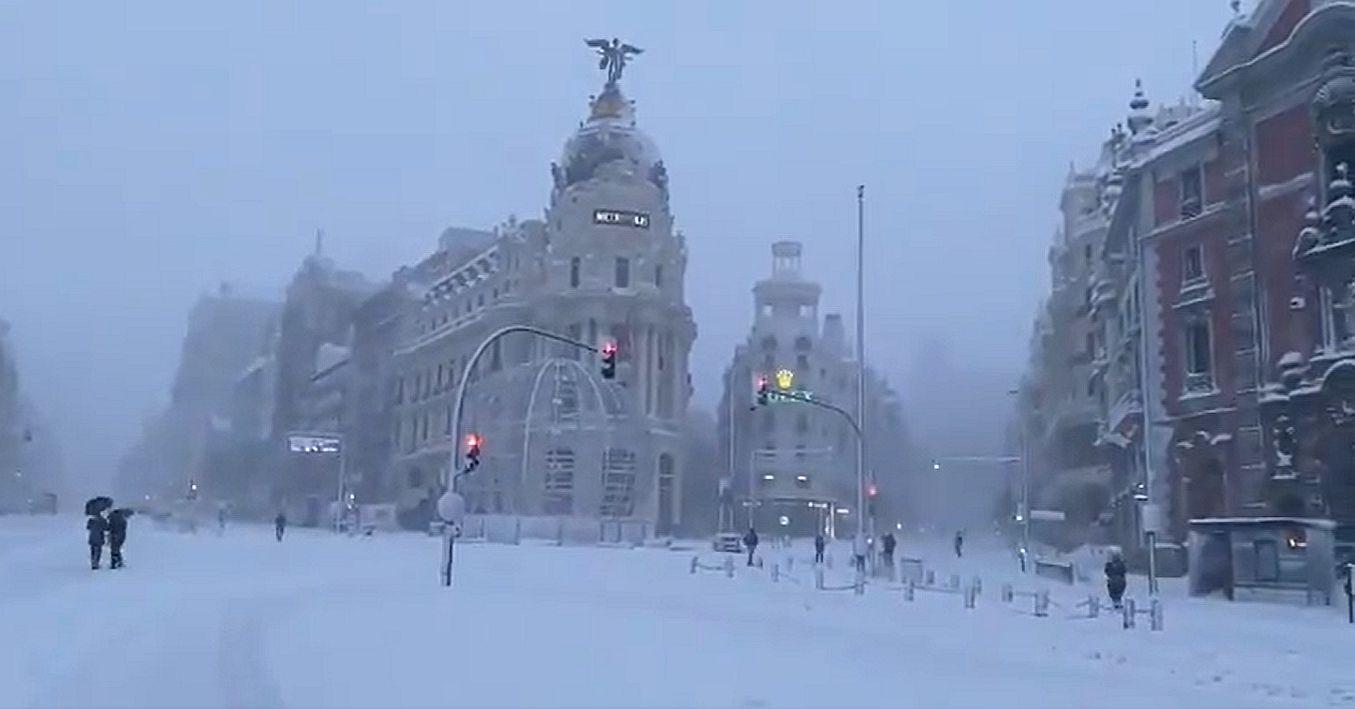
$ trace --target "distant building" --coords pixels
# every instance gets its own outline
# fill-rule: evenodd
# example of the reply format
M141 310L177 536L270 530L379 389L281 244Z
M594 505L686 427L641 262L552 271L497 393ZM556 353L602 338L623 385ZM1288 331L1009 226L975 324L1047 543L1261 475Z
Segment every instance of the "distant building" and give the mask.
M766 376L774 387L798 391L847 410L855 418L857 366L846 341L841 315L819 316L820 284L803 277L801 243L785 240L772 245L772 274L754 285L754 319L746 342L739 345L725 374L725 389L719 412L720 460L727 470L725 528L744 528L751 521L760 531L804 536L817 533L840 534L854 532L857 516L856 437L849 423L833 412L804 404L783 401L757 408L754 397L758 379ZM887 384L870 372L868 387L867 436L870 480L877 490L877 516L903 492L902 477L907 474L906 438L898 399Z
M120 495L141 498L178 498L185 494L191 481L202 481L208 474L207 461L216 447L214 440L228 434L237 378L262 351L280 310L277 302L237 293L233 287L223 284L215 294L201 296L190 313L178 368L167 409L144 425L141 438L119 463L117 485Z

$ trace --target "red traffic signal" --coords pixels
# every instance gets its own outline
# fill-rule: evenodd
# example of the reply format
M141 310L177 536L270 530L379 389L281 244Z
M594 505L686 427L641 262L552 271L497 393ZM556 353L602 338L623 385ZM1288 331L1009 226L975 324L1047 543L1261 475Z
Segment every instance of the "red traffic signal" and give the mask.
M756 392L757 400L757 405L764 406L769 403L770 385L770 379L765 375L760 375L757 380L757 388Z
M472 433L466 436L465 441L466 456L471 467L478 466L483 440L478 434Z
M878 488L875 483L871 483L867 488L867 492L868 496L873 498L877 496L878 492Z
M617 342L609 340L604 343L600 349L601 359L601 375L604 379L609 380L614 379L616 371L616 361L618 350Z

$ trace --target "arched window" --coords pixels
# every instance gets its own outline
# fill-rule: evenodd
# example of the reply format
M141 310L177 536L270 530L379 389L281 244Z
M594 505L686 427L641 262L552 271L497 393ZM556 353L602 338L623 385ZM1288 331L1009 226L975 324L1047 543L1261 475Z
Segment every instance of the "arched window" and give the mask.
M546 451L546 469L543 492L543 513L555 515L573 515L573 500L575 461L574 451L569 448L553 448Z

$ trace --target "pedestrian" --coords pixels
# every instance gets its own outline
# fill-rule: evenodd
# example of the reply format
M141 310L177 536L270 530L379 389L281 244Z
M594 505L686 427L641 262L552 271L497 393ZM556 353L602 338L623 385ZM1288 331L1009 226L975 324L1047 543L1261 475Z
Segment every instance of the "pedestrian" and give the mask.
M824 562L824 553L826 545L826 541L822 531L815 536L814 543L815 554L814 561L816 564Z
M122 548L126 540L127 528L127 517L130 511L119 508L111 511L107 519L108 531L108 540L110 548L110 569L118 569L124 566Z
M884 535L882 542L883 548L883 556L886 567L893 568L893 557L896 547L897 542L894 533L890 532Z
M853 540L853 560L858 573L865 574L867 552L867 542L863 535L858 533Z
M750 526L748 531L742 539L748 554L747 561L747 566L754 566L754 556L756 548L759 542L758 536L754 528Z
M218 508L218 529L219 533L224 533L227 517L227 508L225 503L221 503Z
M963 530L957 530L954 540L954 549L957 557L962 557L962 551L964 540Z
M279 511L274 521L276 538L278 542L282 541L287 523L287 519L284 512Z
M109 525L100 512L89 517L86 526L88 533L88 543L90 547L90 563L93 570L99 569L103 547Z
M1108 594L1113 605L1117 609L1121 608L1123 595L1126 589L1126 579L1127 569L1120 552L1114 552L1105 565L1104 570Z

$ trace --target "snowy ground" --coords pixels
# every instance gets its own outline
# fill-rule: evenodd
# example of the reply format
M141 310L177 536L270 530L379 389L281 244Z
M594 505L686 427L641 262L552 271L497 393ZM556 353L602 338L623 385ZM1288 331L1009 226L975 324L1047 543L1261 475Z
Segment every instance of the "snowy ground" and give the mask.
M1355 706L1355 631L1337 610L1188 599L1168 585L1165 631L1123 630L1114 618L1072 619L1073 605L1093 588L1050 587L1056 604L1048 618L1035 618L999 601L997 589L1007 576L1032 589L1041 584L1015 575L1011 558L994 546L957 561L943 545L904 540L904 554L927 556L941 576L982 574L985 587L976 610L965 610L959 596L923 592L910 604L899 591L873 585L864 596L813 590L803 548L792 573L801 583L770 580L769 563L788 552L767 550L767 569L690 575L691 552L476 544L459 545L455 588L436 585L437 540L407 533L352 540L313 530L295 530L279 545L265 527L236 526L221 536L155 530L145 519L134 519L124 571L88 570L81 518L0 517L0 706L290 706L294 707L461 706ZM829 582L846 580L840 564Z

